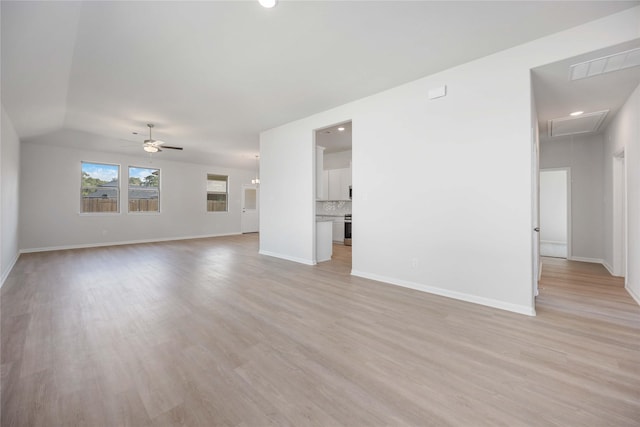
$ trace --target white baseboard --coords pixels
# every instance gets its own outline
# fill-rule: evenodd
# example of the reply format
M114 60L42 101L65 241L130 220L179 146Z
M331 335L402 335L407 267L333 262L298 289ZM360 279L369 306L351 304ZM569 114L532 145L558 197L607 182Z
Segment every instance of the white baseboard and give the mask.
M567 242L546 241L542 240L540 242L540 255L543 256L553 257L560 258L566 258L568 253Z
M102 247L148 243L197 239L206 238L231 236L236 235L240 235L243 233L237 232L232 233L228 233L204 235L192 236L185 236L165 238L161 238L137 240L123 241L113 242L95 243L72 245L67 245L51 247L21 249L19 253L30 253L63 250L77 249Z
M625 288L627 291L636 302L639 306L640 304L640 295L636 294L628 285L625 285Z
M312 260L303 258L296 257L263 250L259 250L259 254L269 256L286 260L304 264L309 265L316 265L316 262Z
M574 261L592 263L604 264L604 260L602 259L583 257L582 257L573 256L568 258L569 260Z
M543 267L543 263L541 258L539 259L538 274L538 283L541 280Z
M407 288L464 301L500 309L530 316L536 316L535 308L531 307L513 304L501 301L449 290L417 283L378 275L359 271L353 270L351 272L352 275Z
M613 271L613 267L607 262L604 260L602 260L602 264L608 271L612 276L617 276Z
M595 263L603 265L608 272L613 276L618 277L624 277L615 274L613 268L608 262L603 259L590 258L584 257L570 257L569 260L574 261L591 263Z
M1 280L0 283L0 287L1 289L6 280L10 274L20 256L20 252L18 252L15 256L14 258L7 269L2 274Z

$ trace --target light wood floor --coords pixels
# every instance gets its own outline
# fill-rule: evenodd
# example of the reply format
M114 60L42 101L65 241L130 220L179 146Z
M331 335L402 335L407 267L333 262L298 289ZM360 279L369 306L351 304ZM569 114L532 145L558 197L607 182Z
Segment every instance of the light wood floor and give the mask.
M1 312L2 426L450 426L640 426L640 307L625 293L620 280L610 277L602 267L545 258L537 318L524 316L349 276L351 248L336 246L336 261L313 267L257 255L257 235L22 255L2 290Z

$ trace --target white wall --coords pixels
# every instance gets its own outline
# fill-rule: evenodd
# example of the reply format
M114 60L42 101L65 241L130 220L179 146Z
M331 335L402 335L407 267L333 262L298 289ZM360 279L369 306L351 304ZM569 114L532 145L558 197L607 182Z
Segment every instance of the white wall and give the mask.
M626 166L627 204L627 225L626 229L627 251L627 267L626 288L640 304L640 239L640 86L630 96L623 107L606 130L605 134L604 167L605 183L604 187L605 223L604 237L605 245L604 258L606 263L610 266L614 265L613 232L613 155L624 149Z
M51 135L35 143L22 142L22 162L20 243L23 251L70 247L102 245L126 242L147 241L233 234L240 233L241 185L251 182L254 172L166 160L171 158L171 152L153 156L149 164L149 158L127 156L122 154L80 150L46 144L47 140L52 141L60 136ZM126 185L121 187L121 210L120 214L79 215L81 161L113 163L121 165L121 183L127 183L128 166L145 166L161 169L161 214L128 214ZM206 213L206 177L207 173L229 175L229 212ZM63 131L64 138L75 137L73 132Z
M316 151L313 141L313 130L293 124L277 133L265 132L260 139L261 160L260 227L260 253L308 264L315 264L315 219L316 173L315 169Z
M20 156L20 142L11 121L2 106L1 113L0 165L0 221L1 225L0 234L0 269L1 277L0 286L4 283L19 255L18 229L19 225L19 178Z
M540 234L541 256L567 257L568 227L567 228L568 214L568 170L540 170Z
M598 262L602 262L604 254L603 182L604 178L603 163L603 152L604 148L603 135L576 135L572 137L555 138L541 143L540 164L540 169L569 167L571 171L571 259Z
M262 188L261 248L287 258L313 261L313 146L313 130L351 119L353 126L353 185L358 190L353 201L353 274L526 314L534 314L532 252L532 173L530 68L639 37L640 6L631 10L495 54L340 107L261 133L262 171L274 181ZM427 101L428 89L447 84L447 97ZM297 192L284 207L272 202L282 194L291 192L293 185Z

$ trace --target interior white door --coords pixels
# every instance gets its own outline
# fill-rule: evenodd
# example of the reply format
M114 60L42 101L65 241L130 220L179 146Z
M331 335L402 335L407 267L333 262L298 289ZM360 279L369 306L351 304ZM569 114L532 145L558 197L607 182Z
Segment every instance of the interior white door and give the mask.
M561 169L546 169L540 171L540 255L545 256L563 258L568 258L569 214L569 171L563 168Z
M626 254L627 250L626 237L626 225L627 221L626 216L626 170L624 151L615 154L613 160L613 271L614 275L622 277L626 277L626 262Z
M241 225L241 229L242 233L251 233L259 231L259 201L258 186L253 184L244 184L242 187L242 202Z
M538 286L541 273L540 242L540 226L539 197L540 199L539 186L540 173L539 166L539 138L536 124L532 129L532 217L532 240L533 294L534 297L539 294ZM538 120L533 120L534 123Z

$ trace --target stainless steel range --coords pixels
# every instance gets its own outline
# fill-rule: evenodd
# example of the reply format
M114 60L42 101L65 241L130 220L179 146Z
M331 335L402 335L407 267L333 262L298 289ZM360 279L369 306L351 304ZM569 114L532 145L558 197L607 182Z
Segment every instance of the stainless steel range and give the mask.
M344 245L349 246L353 245L352 244L352 214L345 214L344 223L345 228L344 229Z

